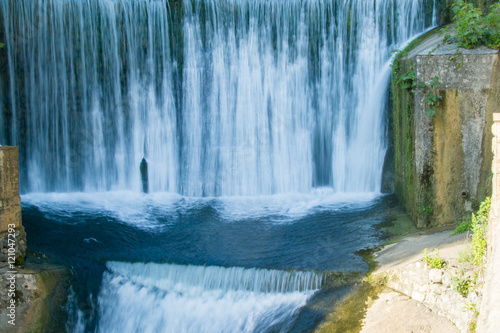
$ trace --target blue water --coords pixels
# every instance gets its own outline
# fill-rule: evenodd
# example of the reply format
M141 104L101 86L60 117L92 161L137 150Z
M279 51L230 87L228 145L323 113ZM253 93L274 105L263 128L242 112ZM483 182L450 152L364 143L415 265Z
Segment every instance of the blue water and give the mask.
M394 197L372 194L336 195L327 189L310 195L296 195L237 198L190 198L169 194L142 195L129 192L114 193L32 194L23 196L23 222L27 231L30 248L46 255L51 261L72 267L76 277L73 286L75 300L70 320L70 331L108 331L117 324L112 321L125 322L124 331L143 331L164 308L164 320L174 313L182 318L181 324L169 328L173 320L150 327L152 332L197 331L202 327L208 332L311 331L322 319L329 308L310 306L320 299L331 305L346 291L346 287L333 290L311 280L331 271L366 271L367 266L355 252L361 249L379 245L385 235L376 227L387 218L388 211L396 205ZM241 275L250 274L250 280L262 280L258 286L249 289ZM270 274L287 283L285 289L271 283ZM260 316L255 304L269 304L269 308ZM160 277L168 275L167 271L180 272L162 284ZM304 274L302 282L292 282L296 274ZM229 287L216 284L228 280ZM219 318L211 312L222 311ZM130 305L124 300L138 300ZM215 320L206 326L208 318ZM188 304L197 304L195 310ZM235 275L234 269L242 271Z

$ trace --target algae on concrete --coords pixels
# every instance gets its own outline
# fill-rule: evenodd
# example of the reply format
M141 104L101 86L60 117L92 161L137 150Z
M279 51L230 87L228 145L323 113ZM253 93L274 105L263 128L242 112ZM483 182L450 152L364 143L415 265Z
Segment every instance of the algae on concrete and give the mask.
M452 44L445 44L439 34L431 34L414 43L394 61L392 85L391 83L393 137L395 157L395 183L396 195L419 229L459 222L479 207L479 203L491 192L491 136L492 114L500 102L500 92L498 51L483 47L473 50L462 49ZM438 89L442 100L434 117L428 117L426 110L426 90L421 88L436 76L442 84ZM398 79L410 71L414 71L415 82L410 89Z

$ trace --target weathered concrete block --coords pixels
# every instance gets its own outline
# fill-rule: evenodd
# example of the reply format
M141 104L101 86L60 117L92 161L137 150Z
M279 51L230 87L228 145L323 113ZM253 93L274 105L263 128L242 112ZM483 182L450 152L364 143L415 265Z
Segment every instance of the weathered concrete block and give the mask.
M409 56L395 65L401 75L411 70L415 70L416 84L421 88L416 88L412 91L393 85L393 104L394 132L401 137L395 138L396 172L396 194L416 223L417 227L422 228L457 222L469 216L489 194L491 186L492 136L490 129L492 124L492 115L500 104L500 65L498 59L498 51L483 47L473 50L462 49L452 44L440 44L441 40L436 35L431 37L409 52ZM436 76L441 84L432 92L443 98L435 109L436 115L428 116L429 104L425 101L431 91L430 83Z
M18 147L0 146L0 243L4 244L4 241L8 239L10 227L14 226L15 232L15 237L16 259L24 258L26 251L26 235L22 226L22 221L21 202L19 194L19 183L18 152ZM3 256L0 258L3 263L6 259L4 255L8 254L3 252L8 249L2 245L2 252Z

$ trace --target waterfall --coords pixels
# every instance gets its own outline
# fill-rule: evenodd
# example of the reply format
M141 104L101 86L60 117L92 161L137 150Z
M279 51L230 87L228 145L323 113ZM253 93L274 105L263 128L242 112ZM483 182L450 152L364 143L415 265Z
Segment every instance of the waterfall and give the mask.
M6 48L1 50L2 74L0 81L0 144L20 145L21 180L23 192L141 190L139 164L144 156L148 162L150 192L167 191L189 196L224 196L308 193L315 187L330 187L336 192L378 192L387 144L387 90L390 72L388 63L392 49L424 30L433 23L434 0L188 0L182 1L150 0L0 0L0 37Z
M104 274L102 287L98 300L100 310L96 332L140 331L151 332L285 332L292 326L300 309L321 285L322 276L311 272L288 272L272 270L254 269L171 265L167 264L133 264L118 262L111 262L107 264L108 271Z

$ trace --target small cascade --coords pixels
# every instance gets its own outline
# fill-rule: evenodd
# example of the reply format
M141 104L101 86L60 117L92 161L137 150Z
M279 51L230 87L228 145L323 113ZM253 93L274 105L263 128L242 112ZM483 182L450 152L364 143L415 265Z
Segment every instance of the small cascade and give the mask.
M285 331L291 327L299 310L322 284L322 275L310 272L285 272L276 270L192 266L166 264L109 262L104 276L98 301L100 310L97 327L98 332L124 331L179 332L280 332Z

